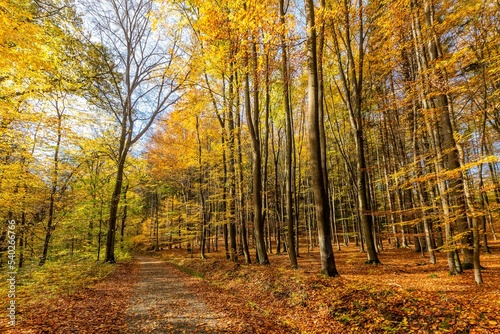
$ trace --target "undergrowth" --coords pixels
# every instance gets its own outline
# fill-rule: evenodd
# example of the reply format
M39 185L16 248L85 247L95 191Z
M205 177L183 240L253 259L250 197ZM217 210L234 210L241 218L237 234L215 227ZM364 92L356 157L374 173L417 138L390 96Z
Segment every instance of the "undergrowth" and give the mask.
M107 277L113 273L115 269L115 265L96 260L92 257L88 256L72 259L64 258L60 258L57 260L49 260L42 267L35 263L29 263L17 271L16 280L16 299L26 299L32 301L37 301L50 300L62 295L72 295L77 291L93 284ZM128 262L132 260L132 257L128 251L117 249L115 255L119 262ZM0 299L6 303L10 300L7 296L7 289L0 289ZM4 271L0 276L0 280L3 282L7 280L8 274Z

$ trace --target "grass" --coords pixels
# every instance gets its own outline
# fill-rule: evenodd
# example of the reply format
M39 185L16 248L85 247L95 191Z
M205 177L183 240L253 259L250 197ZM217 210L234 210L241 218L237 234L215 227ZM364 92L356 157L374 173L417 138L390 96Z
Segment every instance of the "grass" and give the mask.
M204 278L204 274L198 272L188 267L176 264L175 264L178 269L187 274L191 276L196 277L202 279Z
M36 262L28 263L22 268L17 271L16 280L16 299L20 301L24 299L32 301L41 301L54 299L61 295L72 295L77 291L93 284L109 276L114 272L115 266L111 264L96 261L90 257L81 257L71 261L61 259L54 261L47 261L41 268ZM8 293L7 289L0 289L0 298L2 307L9 302ZM125 252L120 252L117 255L121 262L127 262L133 258ZM8 273L4 272L0 276L1 282L6 281Z

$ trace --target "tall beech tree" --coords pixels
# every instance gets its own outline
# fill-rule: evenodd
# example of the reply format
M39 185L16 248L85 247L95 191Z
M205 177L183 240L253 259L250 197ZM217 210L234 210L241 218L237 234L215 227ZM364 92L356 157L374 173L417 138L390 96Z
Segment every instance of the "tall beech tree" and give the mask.
M349 113L349 119L352 129L356 152L356 180L358 213L360 218L362 231L366 245L367 263L376 264L380 262L376 251L373 230L373 215L370 200L370 190L366 157L366 138L364 110L364 87L365 55L368 30L365 27L365 18L363 13L366 5L360 0L355 2L347 1L337 5L341 8L336 8L338 14L330 20L336 61L340 79L338 90Z
M306 10L307 44L307 62L308 84L309 145L310 149L310 170L312 181L312 190L314 194L315 208L321 259L322 273L329 276L337 276L338 274L335 264L332 243L332 239L330 227L330 205L328 197L328 192L323 175L323 166L321 152L321 144L320 127L324 127L324 120L319 118L319 93L317 51L317 40L314 4L313 0L306 0L305 5Z
M250 74L248 70L244 73L244 92L245 112L247 120L247 125L251 139L252 145L253 169L253 213L258 263L263 264L269 264L269 260L267 255L264 238L264 222L262 210L262 158L259 120L260 108L259 104L258 87L254 87L253 100L253 106L251 105L250 92L251 94L250 79ZM257 59L255 42L250 42L252 51L248 51L245 57L245 63L249 68L250 64L250 52L253 57L253 67L254 81L256 78L257 68L256 59Z
M293 189L293 142L293 117L290 100L290 79L289 72L288 53L286 39L286 28L284 0L280 0L279 5L279 11L281 28L282 30L280 35L281 59L283 87L283 101L286 123L286 197L286 215L288 231L287 236L288 252L292 268L297 268L298 265L297 260L294 225L294 212Z
M98 97L99 107L113 115L118 127L115 155L116 173L114 181L114 189L110 199L105 262L115 262L115 236L124 177L125 163L133 145L139 141L153 124L158 116L174 105L179 98L178 92L185 75L176 66L176 62L180 55L177 45L177 38L175 34L165 37L161 27L158 31L153 31L150 19L153 4L151 0L108 0L88 3L87 12L94 28L93 40L97 39L100 44L96 46L111 78L109 85L98 86ZM105 49L100 48L99 45L104 45Z

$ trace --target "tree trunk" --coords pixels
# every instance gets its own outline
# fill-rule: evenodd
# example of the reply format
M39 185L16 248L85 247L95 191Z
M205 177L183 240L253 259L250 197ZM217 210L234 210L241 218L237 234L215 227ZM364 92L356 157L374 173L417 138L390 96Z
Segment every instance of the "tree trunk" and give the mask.
M122 213L121 218L120 233L120 237L121 247L123 247L125 228L128 211L127 194L129 186L128 182L123 191L123 200L124 204Z
M262 166L259 127L259 109L257 77L257 63L256 44L252 43L253 66L254 76L254 88L253 97L254 99L253 114L250 105L250 80L248 70L245 74L245 108L247 119L247 123L252 141L253 171L253 211L255 238L258 261L261 264L269 264L269 260L266 251L264 237L264 224L262 212L262 175L261 168ZM246 54L246 64L250 63Z
M118 166L116 175L114 188L110 203L107 237L106 238L106 245L105 262L112 263L116 263L114 251L115 246L116 226L119 206L121 195L126 157L129 147L125 144L127 132L125 125L126 117L125 118L123 123L120 144Z
M238 262L237 246L236 239L237 233L235 219L236 180L235 167L235 140L234 117L233 113L234 91L234 74L231 72L229 79L229 102L227 106L228 134L228 172L229 192L228 204L229 209L228 212L229 242L229 250L230 260L234 262ZM233 67L231 63L230 70L232 71Z
M239 208L240 210L239 214L241 227L242 241L242 246L246 264L251 264L251 259L249 251L248 242L246 219L244 209L245 205L244 200L243 177L242 147L241 142L241 127L240 104L240 100L238 92L236 95L236 121L237 141L239 181L238 184ZM236 82L239 87L238 73L236 73Z
M200 116L196 115L196 134L198 149L198 162L199 180L199 184L198 189L201 208L201 216L200 243L200 255L202 259L205 259L206 238L207 214L205 198L203 190L204 176L203 170L202 149L200 134L199 125L199 117Z
M285 32L285 23L284 0L280 0L280 23L282 26L283 31L280 36L282 60L283 95L283 100L285 113L286 127L286 157L285 161L286 175L286 215L288 231L287 235L288 251L291 266L295 269L298 267L296 252L294 228L294 221L293 194L292 190L293 182L292 183L293 169L292 161L293 155L293 140L292 113L290 103L289 90L288 59Z
M367 259L366 263L376 264L380 263L376 250L373 234L373 217L369 201L370 197L368 182L366 161L364 143L364 127L363 123L364 119L362 112L363 108L362 102L365 41L366 33L363 26L363 1L358 0L358 11L359 31L358 36L353 36L351 30L350 23L349 8L344 4L345 17L344 18L344 32L339 28L332 24L333 39L341 81L345 96L344 99L349 113L349 117L354 136L357 161L356 179L358 195L357 196L358 213L360 220L361 230L364 237L364 245L361 238L362 249L366 244ZM343 52L340 48L339 39L345 40L344 44L348 65L344 65L344 61L341 55ZM354 56L355 54L354 47L357 43L358 47L358 58L356 62ZM346 36L340 36L344 33Z
M59 155L60 147L62 136L62 121L63 115L56 105L57 119L57 137L55 145L55 150L53 158L53 168L51 180L51 184L49 202L48 216L46 232L44 241L43 246L42 255L39 262L39 266L43 266L46 261L51 237L54 230L55 209L56 199L55 197L58 190L59 178Z
M332 246L331 234L329 221L330 219L330 211L328 197L324 180L322 167L321 142L320 127L324 126L323 120L319 118L318 95L319 88L318 82L316 35L314 8L313 0L305 0L307 33L307 49L308 97L309 131L310 159L310 170L312 181L312 188L314 195L316 214L316 218L321 259L322 273L329 276L337 276L338 274L335 264Z
M159 242L159 197L157 192L156 190L153 194L153 207L154 217L151 217L154 219L155 235L155 242L154 249L157 253L160 249Z

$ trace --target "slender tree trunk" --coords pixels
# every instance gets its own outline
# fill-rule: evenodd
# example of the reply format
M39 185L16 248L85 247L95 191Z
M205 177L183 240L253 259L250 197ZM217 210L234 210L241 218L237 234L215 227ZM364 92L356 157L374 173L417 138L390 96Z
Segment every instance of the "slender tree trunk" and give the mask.
M137 3L130 1L122 1L114 6L110 3L94 2L94 6L88 8L94 20L88 21L100 21L94 26L97 31L96 36L101 38L99 45L110 45L110 50L96 46L94 49L108 66L109 83L112 90L101 91L95 96L104 105L108 106L117 124L121 126L118 140L117 161L117 170L114 180L114 187L110 203L105 260L111 263L115 263L115 241L116 227L123 182L126 159L132 145L138 141L150 128L159 114L166 110L180 98L174 96L184 78L176 76L178 82L165 78L170 69L175 52L165 52L162 41L155 38L147 15L154 4L148 0ZM110 58L113 53L120 61L120 66L124 71L115 71ZM140 115L136 113L138 108L142 109ZM140 127L135 121L140 118ZM110 9L103 13L102 8ZM105 15L108 20L102 20ZM118 103L109 103L111 100Z
M106 247L105 262L114 263L116 262L115 257L114 250L116 230L116 226L119 204L121 196L121 190L123 182L124 170L125 159L123 158L119 163L113 192L110 204L110 216L108 222L108 228L106 240Z
M123 200L124 204L122 213L121 218L120 233L120 237L121 247L123 247L124 238L126 222L128 211L127 193L128 191L129 185L128 182L123 191Z
M329 195L329 185L327 163L327 146L325 128L324 124L325 118L325 111L324 104L325 106L324 86L323 63L323 59L325 35L325 29L324 18L321 18L321 24L319 24L317 37L318 41L317 46L317 66L318 88L318 99L317 103L318 111L318 115L320 122L319 130L321 158L323 182L325 187L325 191L328 197ZM326 9L325 4L325 0L320 0L320 15L323 15L324 10Z
M40 259L39 265L43 266L46 261L51 237L54 230L54 222L55 216L56 194L58 190L59 178L59 155L60 147L62 136L62 123L63 115L58 108L56 104L57 118L57 137L55 145L55 149L53 159L53 168L52 172L50 193L47 225L45 237L43 245L42 255Z
M486 230L486 215L491 214L488 209L486 205L486 201L487 195L484 190L483 171L483 164L479 164L479 181L480 203L480 207L483 212L480 217L483 240L483 248L484 252L489 253L491 252L488 245L488 240ZM481 144L480 155L485 157L485 143L487 115L487 100L485 96L485 103L485 104L481 135ZM484 65L482 69L483 79L484 77L484 70L485 72ZM485 95L488 93L485 90Z
M204 176L203 169L202 152L202 148L200 134L199 125L199 117L200 116L196 115L196 133L198 149L198 159L199 181L198 189L201 208L201 234L200 238L201 243L200 248L200 255L202 259L205 259L206 238L207 214L205 198L203 190Z
M239 214L241 226L242 242L242 246L246 264L251 264L251 259L249 251L247 231L246 220L244 209L245 205L244 201L243 176L242 148L241 141L241 127L240 104L240 100L238 92L236 95L236 127L237 135L238 167L239 175L238 190L240 211ZM238 76L236 72L236 78L237 86L239 83Z
M229 244L229 248L230 260L234 262L238 262L237 246L236 239L237 233L236 229L235 216L236 183L235 166L235 140L234 115L234 75L232 72L229 77L229 101L227 106L228 134L228 172L229 190L228 205L229 209L228 212ZM230 66L231 72L233 68L232 63Z
M451 215L447 185L440 175L444 169L444 165L438 130L436 124L432 124L433 112L424 115L424 120L430 143L436 157L434 160L434 166L436 174L437 188L440 198L444 223L448 266L450 275L454 275L462 271L462 267L457 265L456 256L456 251L454 248L453 234L450 215ZM419 96L424 109L429 110L433 109L433 101L426 99L427 92L428 88L426 82L426 73L428 69L427 60L428 55L426 55L425 50L424 43L421 31L421 22L417 11L418 6L415 2L415 11L412 12L412 34L414 43L414 47L417 58L417 62L419 74L420 88Z
M336 201L335 186L333 183L331 188L332 190L331 202L332 208L331 213L332 217L331 226L332 231L335 242L339 251L341 250L337 229L337 221L335 213L336 213Z
M288 60L285 32L285 23L284 0L280 0L280 24L282 25L283 31L280 36L281 42L282 66L283 88L283 99L286 123L286 157L285 161L286 173L286 215L288 231L287 235L288 251L291 266L295 269L298 267L296 252L294 228L294 221L293 194L292 190L293 184L292 179L293 173L292 169L293 147L292 113L290 104L289 89Z
M257 251L258 262L261 264L269 264L269 260L266 251L264 237L264 224L262 210L262 162L259 127L259 110L257 66L257 56L255 43L252 43L253 66L254 78L254 83L253 100L254 98L253 114L250 103L250 80L248 70L245 74L245 108L247 119L247 123L252 141L253 161L253 204L254 208L253 213L254 223L255 239ZM246 54L246 64L250 63Z
M224 118L223 125L224 123L222 140L223 144L223 148L222 152L223 156L223 182L222 187L223 191L222 204L222 211L224 222L223 227L223 231L224 247L226 259L231 259L229 248L229 238L227 210L227 188L228 176L227 159L227 155L225 135L225 120Z
M159 199L158 193L156 190L153 194L153 200L154 216L155 238L155 245L154 249L157 253L160 249L159 242Z
M357 161L356 177L358 214L360 219L361 230L364 237L364 244L361 238L362 249L366 243L367 260L366 263L376 264L380 263L376 250L373 233L373 217L369 200L370 198L364 142L363 108L362 104L364 62L365 43L366 31L364 30L363 1L358 0L358 11L359 31L358 36L353 37L350 26L351 25L348 4L344 3L344 32L332 23L333 40L336 53L338 67L339 71L347 108L349 112L349 117L352 129L354 133L354 139ZM340 48L339 39L343 39L348 65L344 65L344 61L341 56L343 52ZM354 46L358 45L358 57L356 61L354 55Z
M97 257L97 261L101 260L100 259L101 244L102 234L102 227L104 222L103 219L104 204L102 199L101 198L100 207L99 220L98 237L97 244L98 242Z
M462 180L463 194L466 206L467 206L467 213L470 218L472 225L472 267L476 284L482 284L483 282L481 271L480 258L480 235L478 218L480 215L476 210L474 201L470 187L467 179L466 174L463 170L466 168L465 163L465 154L460 143L456 142L456 148L459 160L459 165L462 170L460 174Z

